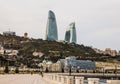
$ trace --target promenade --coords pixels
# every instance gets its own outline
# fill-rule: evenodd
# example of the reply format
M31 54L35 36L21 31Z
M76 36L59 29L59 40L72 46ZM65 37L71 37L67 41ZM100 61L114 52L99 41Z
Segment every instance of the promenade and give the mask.
M33 75L29 74L4 74L2 75L1 73L0 78L0 84L120 84L120 80L118 78L117 80L115 79L116 80L110 79L106 79L106 80L98 78L97 77L97 76L101 76L103 74L98 74L86 73L87 74L83 76L80 75L86 74L84 73L72 73L72 75L70 76L68 76L68 73L44 73L44 77L42 79L41 75L37 74L31 74ZM113 74L105 74L103 75L110 76L111 76L111 77L115 75ZM88 78L84 77L87 76L88 76ZM120 74L116 75L119 76ZM96 76L96 77L92 77L95 76Z
M51 84L49 83L42 78L39 74L32 74L34 75L28 74L3 74L5 75L0 75L0 84Z

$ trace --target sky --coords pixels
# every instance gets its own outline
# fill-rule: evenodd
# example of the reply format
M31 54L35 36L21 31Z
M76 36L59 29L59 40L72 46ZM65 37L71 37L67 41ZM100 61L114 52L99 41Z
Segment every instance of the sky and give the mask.
M44 39L45 38L45 34L47 21L48 15L48 11L51 10L55 13L56 18L57 22L59 40L64 40L65 35L65 31L67 30L69 24L73 22L77 23L76 24L77 38L77 44L84 44L85 46L89 46L103 50L106 48L110 48L114 50L120 50L120 4L120 0L0 0L0 33L4 32L2 31L7 31L10 29L11 31L15 31L17 35L22 36L23 36L25 32L27 32L29 37L36 38L40 38Z

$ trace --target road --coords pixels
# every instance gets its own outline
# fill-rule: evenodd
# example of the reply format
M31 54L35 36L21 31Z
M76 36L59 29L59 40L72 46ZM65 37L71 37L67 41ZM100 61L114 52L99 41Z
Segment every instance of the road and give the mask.
M40 75L36 74L30 75L32 74L3 74L5 75L0 75L0 84L50 84L44 80Z

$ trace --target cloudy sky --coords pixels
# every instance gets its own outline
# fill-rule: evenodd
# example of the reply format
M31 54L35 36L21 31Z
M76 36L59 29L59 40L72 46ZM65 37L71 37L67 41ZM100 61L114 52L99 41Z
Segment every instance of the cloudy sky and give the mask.
M59 40L63 40L64 38L65 32L71 22L75 22L76 23L77 37L77 43L79 44L83 44L87 46L90 46L104 50L106 48L110 48L118 50L120 50L120 0L0 0L0 33L2 33L4 31L8 31L10 27L11 32L12 31L14 31L18 34L17 35L23 36L24 32L28 32L29 36L29 37L38 38L45 38L46 24L47 23L48 11L50 10L54 11L55 15L56 15L58 30L59 36Z

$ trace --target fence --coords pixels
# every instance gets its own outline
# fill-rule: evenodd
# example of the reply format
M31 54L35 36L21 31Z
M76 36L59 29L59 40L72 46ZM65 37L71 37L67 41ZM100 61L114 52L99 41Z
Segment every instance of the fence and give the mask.
M44 79L48 81L53 84L82 84L86 84L86 83L84 83L85 79L84 81L84 77L77 77L71 76L67 76L56 74L44 74ZM102 84L98 81L101 79L97 78L88 78L87 81L87 84L98 84ZM120 84L120 80L108 80L107 79L106 84ZM105 84L105 83L104 82L104 84Z

